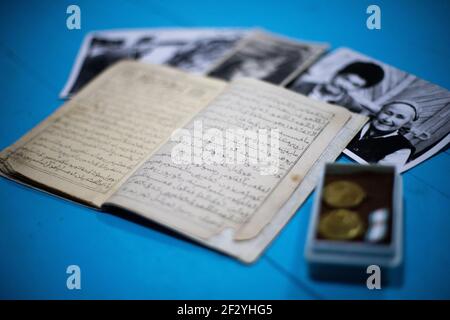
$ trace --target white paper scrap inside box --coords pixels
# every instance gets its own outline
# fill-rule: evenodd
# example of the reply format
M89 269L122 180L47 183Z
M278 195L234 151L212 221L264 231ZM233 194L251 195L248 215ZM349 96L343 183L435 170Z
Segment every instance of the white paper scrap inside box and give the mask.
M371 265L376 265L383 269L393 270L398 269L402 262L403 232L402 181L394 166L329 163L325 165L318 187L309 226L307 242L305 248L305 256L309 266L310 275L318 277L324 276L328 278L339 277L351 278L351 273L356 270L363 270L365 275L366 268ZM392 200L390 208L387 212L392 215L389 221L388 235L389 241L382 243L374 243L366 240L370 226L371 220L367 219L365 233L365 237L361 236L359 240L352 241L329 239L320 235L319 228L320 221L323 217L322 213L326 208L324 201L324 188L327 183L327 177L334 176L334 179L349 181L353 177L366 174L377 174L392 175L392 188L380 188L375 185L377 182L372 179L363 178L364 183L372 188L367 195L368 200L376 189L377 196L388 191L391 195L384 195ZM358 210L357 207L349 209L354 212Z

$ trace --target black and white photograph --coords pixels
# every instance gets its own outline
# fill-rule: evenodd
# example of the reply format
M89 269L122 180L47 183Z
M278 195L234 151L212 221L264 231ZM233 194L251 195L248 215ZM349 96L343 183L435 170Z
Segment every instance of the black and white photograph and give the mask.
M223 57L225 53L226 53L236 45L243 35L234 33L235 34L218 36L207 37L197 40L195 40L184 46L173 55L170 59L166 61L166 64L194 74L201 74L210 67L212 63Z
M408 170L447 146L450 141L450 92L445 89L410 74L346 48L341 48L324 57L290 85L290 89L314 99L333 104L342 106L356 113L367 115L370 119L367 123L348 145L344 153L353 159L361 163L394 164L400 172Z
M322 55L328 47L326 44L299 42L269 34L264 32L255 32L244 40L227 56L215 66L211 70L208 75L228 81L243 77L248 77L263 80L273 84L284 86L297 76L308 67Z
M118 61L126 59L140 60L146 62L156 64L166 64L196 74L204 74L214 64L225 55L249 32L241 29L154 29L136 30L108 31L98 31L92 32L85 37L68 80L60 95L61 98L67 98L79 91L83 86L108 67Z
M71 95L77 92L97 75L116 62L126 59L138 59L152 50L156 44L155 37L149 34L132 40L125 37L103 35L101 34L91 34L86 39L81 54L67 83L61 94L62 99Z

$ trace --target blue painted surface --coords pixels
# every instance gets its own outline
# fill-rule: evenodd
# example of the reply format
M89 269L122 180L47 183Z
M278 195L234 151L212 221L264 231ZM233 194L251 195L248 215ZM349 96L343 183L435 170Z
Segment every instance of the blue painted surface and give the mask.
M450 206L449 177L450 154L447 150L404 174L405 212L405 264L402 284L385 287L379 291L369 291L364 284L356 285L316 282L308 277L303 253L312 197L304 204L259 261L249 267L220 254L154 229L86 208L21 186L0 178L0 298L266 298L270 299L359 298L450 298ZM450 89L449 1L376 1L382 11L382 31L370 31L365 27L366 9L371 1L223 1L148 1L132 0L110 1L49 1L1 1L0 10L0 148L6 147L48 115L61 103L57 96L66 79L83 36L90 31L100 29L142 27L258 26L296 38L329 42L333 47L348 46ZM82 30L68 31L65 25L66 8L72 3L79 4L82 12ZM71 264L78 264L82 271L82 290L67 291L65 268Z

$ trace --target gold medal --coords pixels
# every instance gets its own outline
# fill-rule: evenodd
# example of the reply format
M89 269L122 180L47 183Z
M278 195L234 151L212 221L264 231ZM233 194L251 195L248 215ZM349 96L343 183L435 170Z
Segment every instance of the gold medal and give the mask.
M353 182L344 180L341 180L329 183L324 189L323 198L326 203L327 204L332 207L341 208L351 208L356 206L360 204L366 196L365 191L357 184Z
M363 233L365 227L363 222L358 213L356 212L345 209L337 209L331 211L327 213L320 219L319 224L319 233L327 239L334 240L350 240L355 238L359 236Z

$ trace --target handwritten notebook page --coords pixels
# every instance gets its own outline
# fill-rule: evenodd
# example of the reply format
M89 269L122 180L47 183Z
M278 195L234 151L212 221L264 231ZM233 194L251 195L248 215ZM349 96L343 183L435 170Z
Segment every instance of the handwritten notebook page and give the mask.
M315 163L352 116L345 108L323 104L281 88L255 80L241 79L232 83L185 127L194 139L200 122L204 131L212 127L222 132L232 128L241 128L246 130L279 129L279 162L258 164L254 165L250 160L243 164L215 163L203 163L177 164L172 157L172 152L182 139L175 141L169 141L142 164L107 202L128 209L197 239L207 239L219 234L226 229L231 229L235 240L243 240L255 237L274 216L301 182ZM203 144L200 151L193 142L193 153L208 153L208 145L219 141L203 137ZM251 159L250 140L246 139L245 156ZM274 166L278 169L274 174L267 174ZM227 153L223 152L223 157L227 157Z
M262 253L291 218L313 190L317 184L324 166L327 162L331 162L335 160L350 141L360 130L367 121L367 117L352 113L352 117L336 136L312 167L295 190L290 197L284 204L275 214L270 222L266 224L259 234L255 237L247 240L235 240L232 230L228 229L221 233L207 239L190 236L193 239L207 246L235 257L244 262L249 263L255 261Z
M99 207L120 185L141 162L170 136L173 130L186 123L225 87L223 82L185 74L170 68L126 61L116 64L98 77L70 101L65 104L37 127L1 154L1 169L4 174L28 179L40 185L86 203Z

